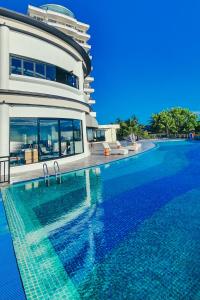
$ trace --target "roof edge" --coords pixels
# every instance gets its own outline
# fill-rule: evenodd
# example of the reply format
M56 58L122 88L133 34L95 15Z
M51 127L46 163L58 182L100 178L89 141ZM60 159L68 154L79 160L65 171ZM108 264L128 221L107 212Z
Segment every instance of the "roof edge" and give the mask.
M16 20L29 25L33 26L49 33L59 38L74 48L82 57L85 63L86 67L85 73L85 77L87 77L91 71L91 61L88 54L86 52L76 41L69 36L55 28L45 23L36 20L30 17L20 13L0 7L0 16L1 16Z

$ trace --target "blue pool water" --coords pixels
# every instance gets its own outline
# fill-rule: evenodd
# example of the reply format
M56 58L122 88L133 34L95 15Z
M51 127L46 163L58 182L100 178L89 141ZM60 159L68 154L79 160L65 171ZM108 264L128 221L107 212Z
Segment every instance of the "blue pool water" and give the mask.
M45 187L43 181L29 182L13 186L8 189L4 190L4 200L19 266L26 293L28 299L76 299L127 299L146 300L173 299L196 300L200 299L200 143L184 142L172 142L158 143L156 148L144 154L110 164L66 174L61 185L57 185L52 178L50 188Z
M20 277L15 256L10 233L8 227L6 218L3 206L1 192L0 195L0 300L25 300L25 297Z

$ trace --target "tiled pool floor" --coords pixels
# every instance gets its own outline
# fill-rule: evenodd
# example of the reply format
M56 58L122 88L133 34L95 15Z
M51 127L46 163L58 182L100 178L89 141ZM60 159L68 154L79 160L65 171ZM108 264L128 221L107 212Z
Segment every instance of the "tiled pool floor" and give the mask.
M200 224L200 144L185 141L160 143L153 149L145 154L103 165L66 174L62 178L62 184L58 185L54 178L50 178L50 185L46 187L43 179L12 185L8 188L2 189L3 198L22 279L27 299L34 300L122 300L200 300L200 236L199 232Z
M14 252L12 242L11 236L9 231L5 214L2 199L0 192L0 300L21 300L25 299L24 293L19 273Z

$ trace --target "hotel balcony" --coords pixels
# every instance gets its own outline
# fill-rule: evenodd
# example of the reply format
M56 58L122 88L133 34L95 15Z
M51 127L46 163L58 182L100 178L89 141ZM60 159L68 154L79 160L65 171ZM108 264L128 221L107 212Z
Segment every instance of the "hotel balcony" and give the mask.
M77 22L77 28L81 29L79 30L84 30L85 31L89 30L90 26L91 25L78 21Z
M83 43L87 42L90 38L90 35L86 33L80 33L76 28L72 27L67 24L62 24L59 22L53 20L50 20L46 21L46 23L51 26L53 26L60 30L66 34L72 36L72 37L82 41ZM82 47L82 42L81 45Z
M96 112L91 111L90 114L92 117L96 118Z
M79 43L86 51L87 53L90 49L91 51L91 45Z
M89 99L88 102L90 105L93 105L97 102L93 99Z
M95 89L94 89L90 87L84 87L84 92L88 94L91 94L95 92Z
M90 76L89 76L85 78L85 83L90 83L94 81L94 77Z
M91 36L85 32L81 32L76 29L76 35L78 39L83 39L81 40L88 41L91 37Z

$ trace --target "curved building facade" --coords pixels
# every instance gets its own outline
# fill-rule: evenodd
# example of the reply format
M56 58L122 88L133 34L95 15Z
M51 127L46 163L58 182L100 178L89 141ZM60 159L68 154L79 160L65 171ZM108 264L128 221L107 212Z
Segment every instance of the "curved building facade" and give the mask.
M91 121L91 109L84 91L84 80L91 71L91 64L89 56L79 44L70 37L55 28L24 15L0 8L0 157L9 155L13 172L18 172L30 169L41 168L42 162L60 159L60 163L85 157L89 154L86 130L86 120Z

